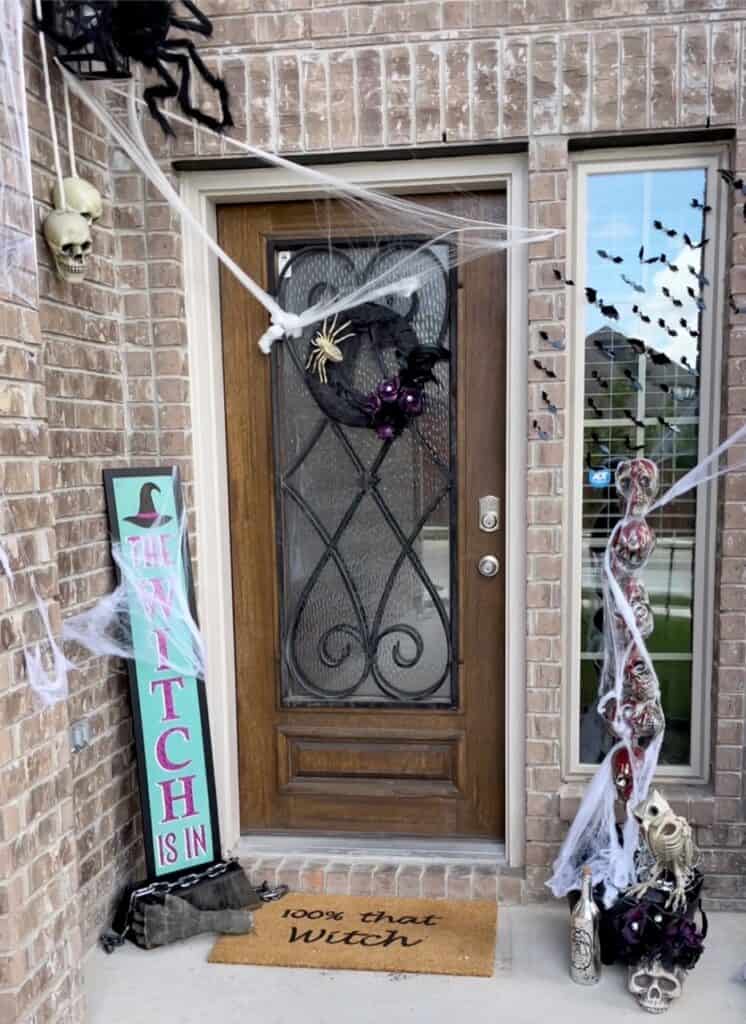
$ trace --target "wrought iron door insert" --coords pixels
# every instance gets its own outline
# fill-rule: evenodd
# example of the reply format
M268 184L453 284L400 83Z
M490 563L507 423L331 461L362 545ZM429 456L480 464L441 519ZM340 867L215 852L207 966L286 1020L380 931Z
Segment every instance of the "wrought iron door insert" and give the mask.
M392 297L342 313L334 326L342 359L319 359L319 324L272 348L272 368L281 643L281 698L283 706L403 706L454 707L457 702L456 442L455 276L450 269L446 244L421 250L422 240L397 238L388 240L296 241L271 242L269 253L273 287L283 308L299 313L315 302L384 274L405 247L413 253L411 271L428 270L422 287L410 298ZM400 414L396 432L374 427L370 401L391 380L398 389L400 409L409 402L415 414ZM398 378L407 353L410 361L424 362L433 375L414 398Z

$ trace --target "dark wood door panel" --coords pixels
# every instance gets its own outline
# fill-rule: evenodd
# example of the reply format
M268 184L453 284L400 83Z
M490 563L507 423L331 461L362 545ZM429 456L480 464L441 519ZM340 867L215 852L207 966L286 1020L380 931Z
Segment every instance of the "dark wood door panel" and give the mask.
M480 556L491 552L504 561L504 533L484 534L478 527L478 498L487 493L499 496L504 506L505 258L499 253L463 267L459 273L457 300L458 405L457 412L459 628L458 703L453 708L287 707L280 698L280 639L272 394L269 359L258 351L257 340L267 325L267 313L223 270L221 280L239 731L239 765L242 829L296 829L312 831L501 837L503 833L504 575L487 581L475 569ZM340 239L361 230L342 209L320 219L314 203L289 203L220 208L218 218L220 244L256 279L268 281L267 252L273 239L312 238L322 220ZM504 197L494 192L475 196L423 198L458 213L500 221L505 217Z

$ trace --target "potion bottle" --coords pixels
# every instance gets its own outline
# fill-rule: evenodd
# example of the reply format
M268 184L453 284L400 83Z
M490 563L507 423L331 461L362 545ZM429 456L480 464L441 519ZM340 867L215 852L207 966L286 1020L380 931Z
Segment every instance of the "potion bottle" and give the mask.
M592 876L590 867L584 866L582 872L582 885L580 897L572 910L570 922L570 976L574 982L584 985L593 985L601 979L601 958L599 928L600 913L592 895Z

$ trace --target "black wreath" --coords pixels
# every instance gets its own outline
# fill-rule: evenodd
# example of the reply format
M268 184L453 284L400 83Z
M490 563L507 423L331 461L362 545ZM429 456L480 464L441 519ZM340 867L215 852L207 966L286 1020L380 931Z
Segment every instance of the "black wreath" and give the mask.
M424 404L424 388L427 383L439 383L433 371L436 363L450 359L448 350L440 345L421 345L409 318L386 306L376 303L365 303L339 314L337 321L340 325L350 322L343 333L354 335L342 343L343 362L326 364L327 383L322 382L315 373L307 369L305 373L308 389L321 409L329 418L346 426L374 428L383 439L397 437L413 418L421 414ZM364 352L368 352L371 348L381 368L381 379L374 392L364 392L353 386L356 368ZM395 353L398 368L394 374L386 373L383 353L392 349ZM316 325L307 336L304 366L313 350L313 340L324 325Z

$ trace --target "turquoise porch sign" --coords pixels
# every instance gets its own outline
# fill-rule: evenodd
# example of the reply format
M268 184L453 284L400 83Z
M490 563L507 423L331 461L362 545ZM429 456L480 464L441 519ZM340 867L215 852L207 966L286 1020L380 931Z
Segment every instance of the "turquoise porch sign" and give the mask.
M221 856L212 759L204 680L196 676L200 661L195 644L196 620L192 575L186 533L182 526L183 508L178 470L168 468L108 470L104 475L112 545L116 545L116 562L127 596L134 658L128 662L148 875L149 879L172 877L221 861Z

